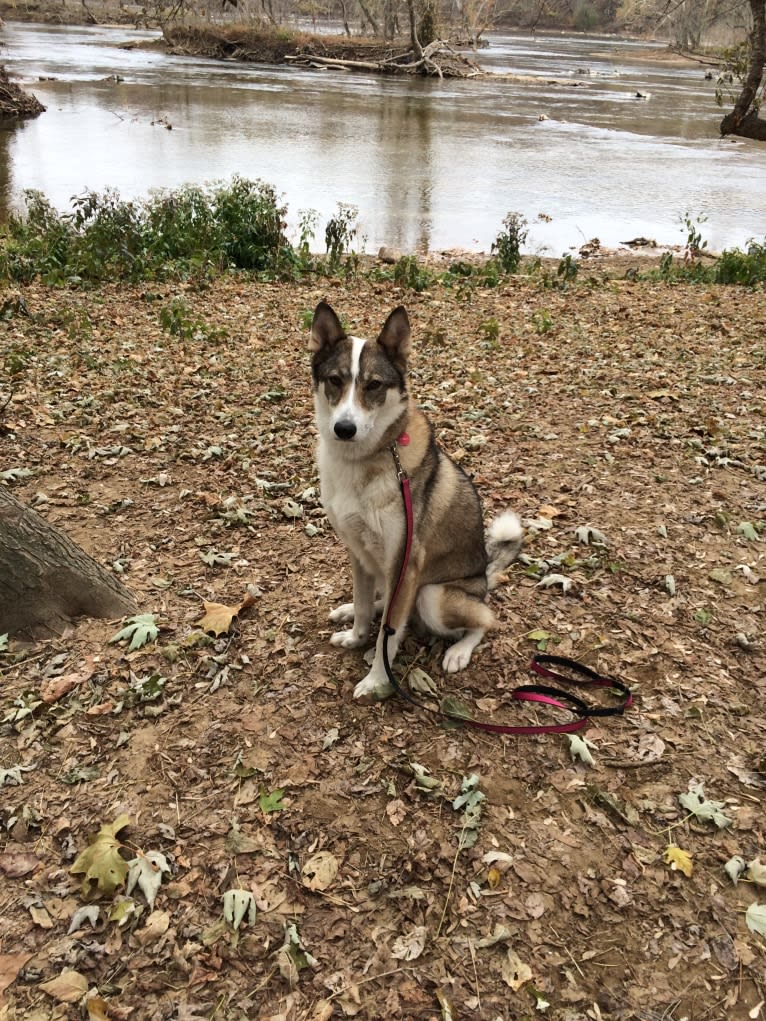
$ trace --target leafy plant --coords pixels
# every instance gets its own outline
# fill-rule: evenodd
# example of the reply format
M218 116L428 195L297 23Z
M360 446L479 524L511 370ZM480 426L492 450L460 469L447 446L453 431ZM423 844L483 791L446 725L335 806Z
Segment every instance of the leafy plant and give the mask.
M766 281L766 242L760 243L751 239L745 252L738 249L724 250L715 262L704 264L696 257L692 258L687 254L695 250L698 254L707 246L693 220L687 223L687 243L684 263L676 263L671 253L666 253L662 256L657 270L650 274L666 281L678 280L699 283L715 283L753 287Z
M235 176L228 187L221 187L211 196L213 214L221 236L222 252L228 265L238 268L262 271L278 266L280 250L288 245L284 235L284 217L286 209L278 205L275 189L271 185Z
M33 355L28 350L15 346L11 346L5 352L3 358L3 366L8 376L20 375L27 367Z
M455 811L464 810L461 819L462 829L460 837L460 848L472 847L478 838L478 832L481 821L482 803L485 799L485 795L479 788L479 776L475 773L462 779L460 792L451 805Z
M338 202L338 212L328 221L325 230L325 241L329 267L333 269L337 269L345 252L349 249L357 233L355 222L358 216L358 209L355 205Z
M594 30L600 23L601 19L597 8L585 0L579 3L575 8L572 21L573 27L577 32L589 32Z
M534 313L533 318L533 323L536 333L542 335L549 332L553 326L553 321L548 311L543 309Z
M719 68L716 80L715 99L718 106L722 107L725 102L733 104L737 98L748 72L750 57L750 45L748 40L744 40L734 46L723 50L719 64ZM762 95L762 90L753 104L754 113L759 111Z
M498 321L495 317L491 317L479 323L479 332L485 344L489 347L496 348L498 345L500 330L500 326Z
M420 264L416 256L405 256L398 260L394 267L393 276L394 282L400 286L406 287L419 293L426 289L433 284L435 279L433 274Z
M137 615L127 618L126 625L108 640L112 644L129 640L128 651L134 651L146 644L155 641L159 633L154 614L149 613Z
M294 264L299 273L307 273L315 269L314 260L311 255L310 243L314 236L318 222L319 216L318 212L313 209L299 211L299 239L297 248L294 254Z
M528 221L519 212L509 212L502 221L504 230L499 233L492 244L491 251L495 253L502 268L506 273L515 273L521 263L521 250L528 236Z
M720 256L714 268L714 274L715 282L722 284L737 284L751 287L766 280L766 241L761 244L751 239L748 243L747 251L743 253L739 249L725 250Z
M707 243L703 238L699 227L706 222L707 218L702 213L695 218L692 218L692 214L687 211L682 218L682 222L687 232L687 236L684 256L686 261L697 260L701 254L707 247Z
M190 309L184 298L176 297L167 305L160 310L160 322L163 328L168 331L171 335L183 340L192 336L196 327L196 323L192 318Z
M557 276L563 283L570 282L576 279L579 271L579 264L568 252L560 260L557 270Z

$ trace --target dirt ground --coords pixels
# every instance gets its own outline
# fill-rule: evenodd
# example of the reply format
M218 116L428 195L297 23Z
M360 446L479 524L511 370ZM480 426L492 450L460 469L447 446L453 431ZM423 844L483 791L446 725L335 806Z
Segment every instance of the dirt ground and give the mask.
M161 630L133 652L112 639L124 622L87 620L37 643L11 639L0 658L0 872L0 1019L232 1019L494 1019L735 1021L766 1018L766 890L757 863L735 883L723 867L734 857L766 863L763 616L766 537L766 303L763 292L607 278L597 265L564 292L522 275L491 291L433 289L419 294L364 280L284 285L229 277L202 290L165 284L72 291L33 285L0 301L0 472L13 492L120 575ZM442 676L440 642L409 638L397 663L401 673L417 667L481 719L511 723L550 718L513 703L510 690L533 679L526 666L537 649L575 658L630 684L637 702L624 716L594 721L587 732L592 764L573 756L567 736L496 736L447 727L397 698L372 707L354 704L351 690L366 670L361 654L331 648L328 611L351 594L345 554L324 519L317 492L306 317L326 298L355 332L371 335L399 302L411 313L415 351L411 385L445 448L475 476L487 518L509 506L526 521L525 555L491 599L500 622L461 675ZM249 591L253 602L214 640L199 628L206 600L238 608ZM103 876L111 852L147 866L131 893ZM238 929L223 920L224 894L235 890L246 916ZM71 868L101 830L91 849L89 893ZM695 784L705 785L692 813L678 801Z

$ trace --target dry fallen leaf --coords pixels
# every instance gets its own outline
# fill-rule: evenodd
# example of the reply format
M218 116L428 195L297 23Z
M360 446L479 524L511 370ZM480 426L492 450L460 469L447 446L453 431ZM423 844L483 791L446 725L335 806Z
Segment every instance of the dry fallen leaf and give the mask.
M11 850L0 854L0 872L10 878L20 878L34 871L40 863L40 859L37 856L30 852Z
M545 504L538 509L537 513L539 517L551 519L561 515L563 512L553 505Z
M0 954L0 1006L3 1001L3 995L5 991L15 980L17 976L26 963L33 955L30 953L11 953L9 954Z
M312 856L304 865L301 871L303 879L303 885L312 890L324 891L333 883L338 871L338 860L330 851L320 851Z
M40 984L39 988L59 1002L66 1003L76 1003L88 992L88 980L84 975L73 969L64 969L59 976L47 982Z
M158 910L151 913L148 918L144 927L136 930L134 934L136 941L142 946L146 946L156 941L168 930L170 923L170 916L169 912Z
M47 704L54 703L67 694L80 684L87 680L92 675L92 670L85 672L76 672L51 678L43 682L40 687L40 696L43 702Z
M497 867L491 866L487 873L487 884L490 890L495 890L499 885L501 877L501 872Z
M405 803L400 799L395 799L387 803L386 808L386 813L392 826L398 826L407 815L407 811Z
M228 605L215 602L202 601L206 614L195 623L204 631L213 633L216 637L228 633L234 620L241 612L249 607L255 602L255 598L248 593L239 605Z
M424 949L427 936L427 929L423 926L419 926L394 940L391 947L391 956L398 960L410 961L414 960L421 956Z
M32 904L29 909L33 922L40 927L44 929L50 929L54 927L53 920L45 907Z
M532 979L532 973L531 969L528 965L521 961L517 954L509 948L501 966L501 972L503 979L509 987L517 992L524 984Z
M88 1013L88 1021L109 1021L110 1017L107 1002L97 996L91 996L86 1002L86 1006Z
M692 877L693 869L692 857L690 853L674 845L669 845L666 849L664 855L664 861L674 870L678 870L688 877Z
M121 814L113 823L102 826L96 835L92 837L88 847L82 851L70 869L71 874L83 874L83 890L85 894L91 892L94 880L99 892L109 896L124 882L128 871L128 863L120 854L122 843L117 837L118 833L130 824L130 817L126 814Z

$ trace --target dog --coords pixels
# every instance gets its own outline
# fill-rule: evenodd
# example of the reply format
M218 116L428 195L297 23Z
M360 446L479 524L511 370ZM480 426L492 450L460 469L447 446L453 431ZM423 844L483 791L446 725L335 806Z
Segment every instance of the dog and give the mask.
M477 645L497 621L486 603L487 593L519 553L523 539L520 519L512 512L503 513L492 522L485 537L479 494L465 472L438 447L432 428L407 391L411 332L408 316L402 305L391 311L376 341L348 335L331 306L322 300L315 309L310 333L311 371L318 437L317 454L322 503L332 527L350 555L353 579L353 603L342 604L329 615L332 623L347 626L331 635L331 644L348 649L365 646L376 613L386 614L397 583L405 545L406 520L396 459L409 477L414 521L410 559L391 611L388 657L392 664L410 619L416 617L432 633L456 640L444 652L442 667L449 674L466 668ZM354 688L354 698L367 702L383 699L392 693L383 658L384 629L381 625L370 671Z

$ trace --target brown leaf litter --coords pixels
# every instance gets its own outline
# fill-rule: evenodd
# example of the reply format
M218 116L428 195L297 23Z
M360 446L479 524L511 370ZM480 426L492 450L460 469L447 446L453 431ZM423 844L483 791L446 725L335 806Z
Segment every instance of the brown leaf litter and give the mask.
M1 654L3 882L0 886L0 1019L82 1017L86 988L91 1017L148 1019L494 1018L743 1020L765 1017L766 939L746 927L745 910L765 897L755 882L732 882L722 867L733 854L748 862L766 854L763 615L766 535L766 304L762 291L605 278L598 272L563 292L521 275L496 290L410 292L361 279L282 285L228 277L202 289L166 284L70 291L33 285L23 291L29 314L0 323L0 355L15 352L15 374L0 381L2 470L27 468L12 489L120 575L161 628L157 640L132 652L108 642L121 622L81 621L65 634ZM373 333L394 305L407 304L416 346L411 384L443 444L476 477L487 517L510 505L528 521L526 555L491 599L502 626L483 641L467 671L448 680L440 672L440 643L408 638L400 660L480 715L516 723L529 712L508 699L538 645L629 682L638 702L623 718L598 721L586 731L594 766L572 761L566 737L499 737L440 726L405 703L357 706L350 693L365 669L361 655L330 647L327 612L351 593L346 558L321 513L314 460L305 318L324 297L358 333ZM151 912L141 893L91 894L100 913L68 935L72 915L87 902L71 866L99 830L127 814L121 855L161 852L170 864ZM699 781L733 822L723 829L688 815L677 799ZM451 804L472 774L482 795L473 846L461 846L465 815ZM252 893L256 920L234 930L222 920L222 896L232 888ZM163 331L159 312L174 299L184 302L192 328L179 337ZM201 603L227 606L228 628L199 629ZM538 585L545 570L571 580L568 590ZM253 603L240 617L243 587Z

